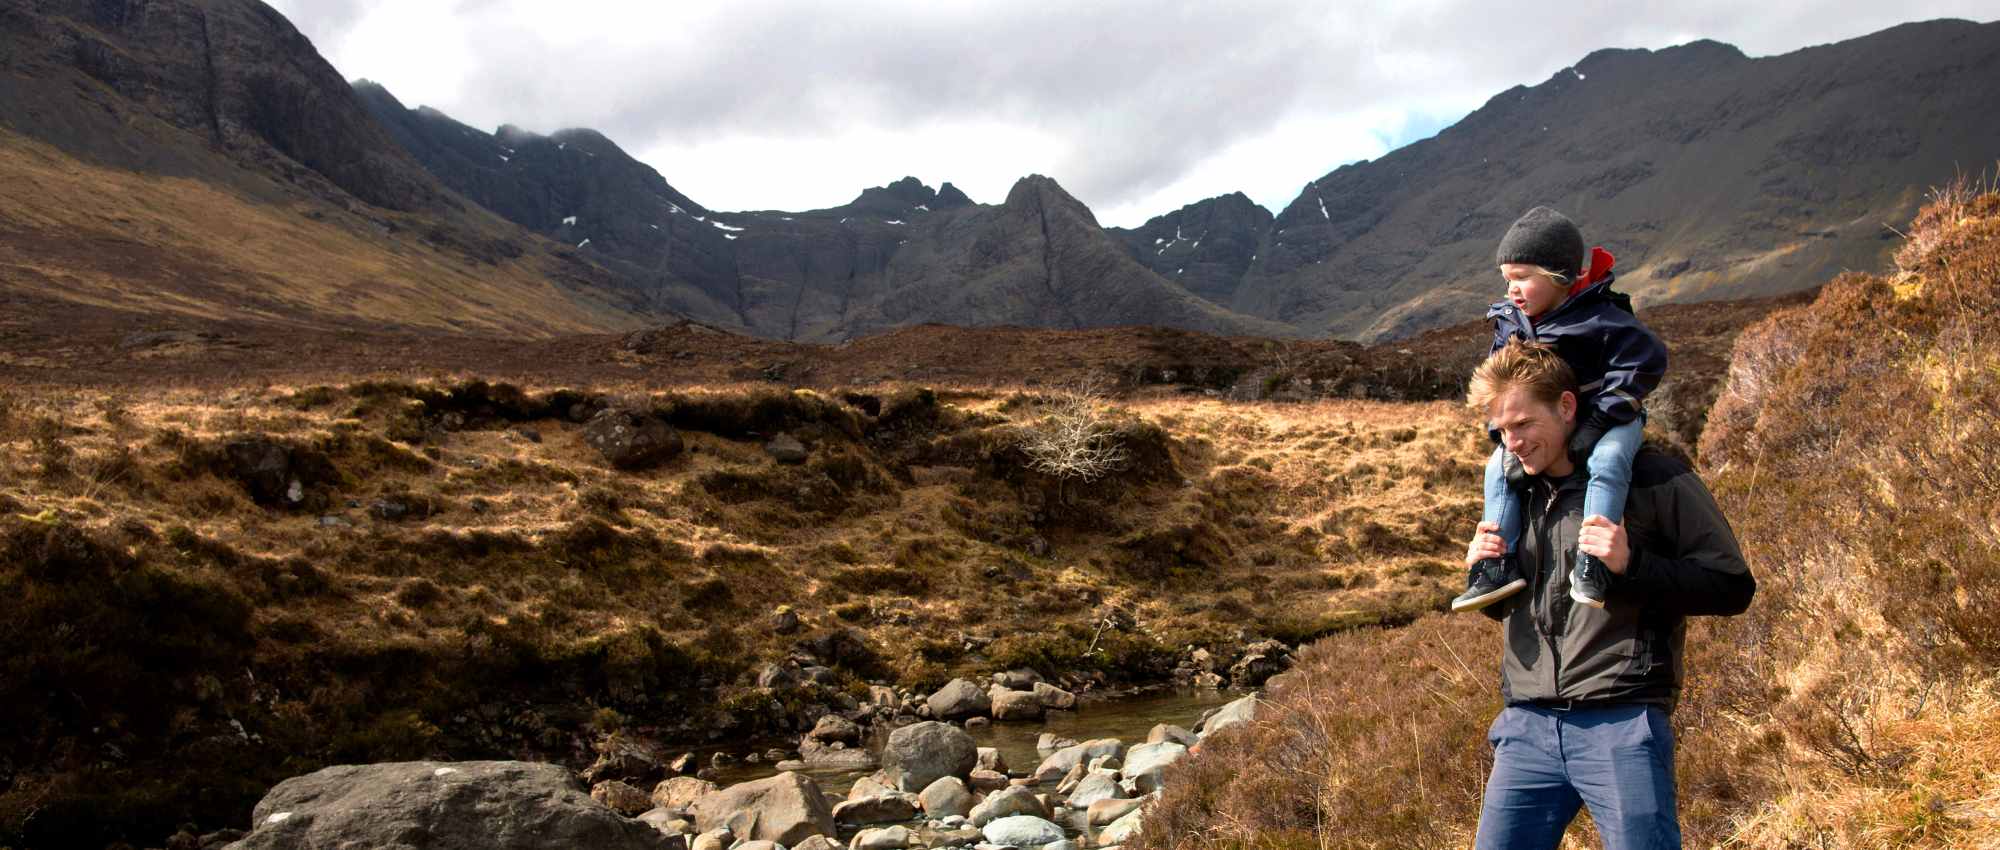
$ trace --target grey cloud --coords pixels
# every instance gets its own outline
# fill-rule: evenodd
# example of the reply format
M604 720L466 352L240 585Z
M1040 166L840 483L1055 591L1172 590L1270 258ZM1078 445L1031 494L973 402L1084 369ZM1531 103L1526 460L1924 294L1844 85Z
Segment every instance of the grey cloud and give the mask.
M462 0L456 8L479 58L466 74L465 103L431 104L472 123L512 122L545 132L570 125L596 127L627 148L747 135L797 140L808 157L811 143L852 125L891 129L977 120L1033 127L1063 139L1067 152L1045 170L1094 205L1116 206L1173 183L1233 144L1298 118L1387 110L1424 126L1438 123L1434 102L1493 95L1514 84L1535 84L1601 46L1660 46L1689 37L1716 37L1759 55L1860 35L1908 18L1979 14L1980 2L1934 2L1934 10L1843 1L1809 8L1699 0L1676 5L1476 2L1403 3L1368 11L1277 0L1216 4L1142 2L1066 3L929 3L897 8L877 3L745 2L691 32L665 32L649 47L554 46L529 22L508 20L495 0ZM313 1L293 18L315 40L334 37L355 20L363 0ZM1340 163L1298 162L1301 185ZM610 18L606 28L634 25Z

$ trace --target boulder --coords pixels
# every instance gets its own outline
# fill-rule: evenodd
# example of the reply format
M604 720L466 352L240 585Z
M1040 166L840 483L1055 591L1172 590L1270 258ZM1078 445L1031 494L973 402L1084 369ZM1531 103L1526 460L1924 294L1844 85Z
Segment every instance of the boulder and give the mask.
M1125 747L1117 738L1102 738L1064 747L1049 755L1034 772L1034 778L1039 782L1054 781L1064 776L1080 764L1088 764L1090 760L1106 755L1121 756Z
M993 674L993 682L1002 687L1013 690L1033 690L1037 684L1043 682L1043 678L1035 669L1022 668Z
M916 792L943 776L967 776L976 764L977 748L971 737L962 730L945 723L926 721L899 728L890 734L881 756L884 772L898 790Z
M669 772L675 775L690 775L699 767L692 752L681 754L673 759L668 765Z
M746 840L768 840L791 846L814 834L835 835L835 825L830 807L816 783L801 774L787 772L761 780L739 784L704 795L691 806L697 828L706 831L725 825L736 826L738 813L751 813L750 827L736 836Z
M1086 808L1092 803L1102 800L1126 798L1127 794L1119 782L1119 775L1113 771L1094 771L1084 778L1069 795L1068 805L1074 808Z
M996 687L988 693L993 717L997 720L1006 721L1038 721L1042 719L1045 707L1034 692L1009 690Z
M1006 788L1010 786L1010 778L1004 773L994 770L976 769L969 775L968 782L973 788L982 791L992 791Z
M959 678L952 680L930 696L924 703L930 710L931 717L938 720L950 720L989 714L992 706L987 694L970 681Z
M651 793L651 800L654 805L671 809L686 810L701 796L719 790L719 786L713 782L693 777L682 776L668 779L657 784Z
M1017 815L1031 815L1043 818L1049 817L1051 813L1049 808L1031 788L1016 786L992 793L985 800L974 806L968 815L968 820L974 827L982 827L996 819Z
M582 781L593 786L605 780L618 779L642 787L661 778L666 769L649 745L621 737L613 737L598 744L599 757L580 774Z
M830 837L822 835L816 835L808 838L796 845L792 846L791 850L841 850L841 845Z
M1170 742L1136 745L1127 753L1122 771L1134 784L1138 790L1149 793L1161 787L1161 778L1167 767L1187 755L1189 749L1182 744Z
M637 819L652 826L664 834L671 835L683 835L691 830L693 824L684 818L677 810L663 807L657 807L640 814Z
M1100 829L1096 835L1095 842L1101 848L1125 843L1138 835L1145 810L1142 805Z
M1247 723L1255 719L1258 703L1258 695L1254 693L1224 705L1216 713L1205 720L1200 729L1200 735L1204 738L1230 726Z
M644 792L621 780L606 780L597 783L591 790L591 797L616 811L629 817L636 817L654 808L654 801Z
M1182 744L1184 746L1192 746L1200 740L1194 733L1180 726L1162 723L1156 725L1150 730L1146 740L1147 744L1169 742Z
M430 850L527 850L558 845L629 850L658 850L663 838L653 826L623 817L590 797L568 769L548 763L496 762L413 762L334 766L280 782L252 809L252 831L228 847L232 850L356 847L408 847L419 843Z
M1058 825L1041 817L1029 815L1015 815L990 821L980 829L985 840L993 844L1018 848L1038 848L1064 840L1064 833Z
M878 771L874 774L860 778L851 787L846 800L858 800L896 791L882 772Z
M828 744L804 737L799 746L800 760L816 768L851 770L871 770L878 766L876 758L866 750L857 746L850 747L838 742Z
M857 744L861 740L862 732L861 727L852 721L838 715L830 714L820 718L808 735L814 740L827 743L837 742L849 745Z
M683 450L683 442L678 432L664 422L648 413L615 408L601 411L581 431L586 442L614 467L629 470L650 468L673 458Z
M921 808L920 800L916 795L902 792L887 792L880 795L845 801L833 807L832 813L836 824L863 825L908 821L916 817Z
M1105 799L1093 802L1086 808L1086 819L1089 826L1096 827L1108 824L1143 806L1149 798L1139 797L1137 798L1119 798Z
M968 815L976 801L971 791L964 782L956 777L941 777L933 782L920 793L919 798L925 815L934 819Z
M934 848L943 847L968 847L981 841L984 837L979 830L968 826L956 825L951 828L934 832L930 835L929 846Z
M1066 710L1075 709L1077 702L1077 697L1071 692L1044 682L1037 682L1032 689L1032 693L1042 706L1049 709Z
M914 837L912 832L907 828L899 825L878 829L868 829L860 831L849 844L850 850L903 850L911 845Z
M735 841L735 835L727 828L719 828L703 832L696 836L690 844L690 850L728 850Z
M1045 732L1038 737L1037 744L1038 754L1045 758L1051 754L1063 748L1076 745L1078 742L1072 739L1059 736L1053 733Z
M1252 652L1246 654L1231 667L1229 673L1231 684L1235 687L1255 687L1263 685L1273 677L1285 671L1291 664L1290 654Z
M780 433L765 444L765 452L780 464L795 465L804 463L808 458L808 450L802 442L789 434Z

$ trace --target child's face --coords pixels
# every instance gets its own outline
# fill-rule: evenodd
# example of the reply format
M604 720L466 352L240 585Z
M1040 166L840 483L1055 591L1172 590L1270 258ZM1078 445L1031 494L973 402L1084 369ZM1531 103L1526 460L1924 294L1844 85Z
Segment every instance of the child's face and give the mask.
M1537 318L1559 305L1567 297L1567 287L1533 265L1510 263L1499 267L1507 286L1507 298L1531 318Z

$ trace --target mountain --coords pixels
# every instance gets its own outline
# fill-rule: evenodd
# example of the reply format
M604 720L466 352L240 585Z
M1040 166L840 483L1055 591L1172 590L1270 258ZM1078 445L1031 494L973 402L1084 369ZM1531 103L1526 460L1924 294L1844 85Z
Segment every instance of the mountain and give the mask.
M113 310L139 325L191 320L246 320L321 327L404 328L536 336L631 328L669 317L633 300L604 269L581 263L446 189L369 115L346 82L282 16L255 0L49 0L0 5L0 223L0 297L14 314L62 314L84 307Z
M1274 219L1272 214L1239 192L1200 201L1150 220L1137 229L1113 228L1109 231L1120 239L1133 257L1158 274L1173 280L1200 297L1219 303L1227 302L1247 271Z
M1238 311L1288 322L1307 333L1363 339L1391 338L1474 316L1499 293L1491 269L1493 246L1517 214L1537 204L1551 204L1579 221L1588 239L1619 256L1620 285L1643 303L1770 295L1814 286L1842 269L1882 269L1895 236L1888 223L1908 221L1926 188L1994 164L2000 146L2000 24L1933 20L1774 57L1748 58L1734 47L1706 40L1662 50L1598 50L1537 86L1510 88L1435 137L1410 144L1377 160L1344 166L1314 181L1277 216L1246 272L1222 304Z
M916 323L1074 328L1150 324L1236 335L1295 335L1286 323L1239 315L1201 298L1136 258L1084 206L1045 176L1023 178L1000 206L977 204L948 182L934 190L913 176L864 190L848 204L821 210L716 212L679 193L657 172L594 131L570 128L544 138L507 125L491 135L466 126L431 108L408 108L377 83L357 81L357 95L400 144L449 188L523 227L564 243L618 275L646 301L714 324L790 341L833 341Z

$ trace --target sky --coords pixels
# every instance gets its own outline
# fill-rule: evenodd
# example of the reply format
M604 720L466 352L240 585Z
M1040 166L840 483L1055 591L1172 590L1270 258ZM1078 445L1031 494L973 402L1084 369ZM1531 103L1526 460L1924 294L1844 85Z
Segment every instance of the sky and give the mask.
M978 202L999 203L1018 177L1044 173L1092 208L1104 225L1129 227L1207 197L1241 191L1275 213L1326 172L1435 134L1510 86L1538 84L1600 47L1657 49L1709 37L1759 57L1856 37L1904 22L1937 18L1994 19L1993 0L1830 0L1814 3L1683 0L1679 2L1525 2L1503 5L1475 0L1400 0L1376 4L1257 0L1224 3L935 0L916 2L761 0L717 3L647 0L266 0L292 20L346 78L379 81L408 106L427 105L487 131L509 122L543 134L571 126L598 129L698 203L717 210L822 208L846 203L863 189L911 175L934 187L949 180Z

